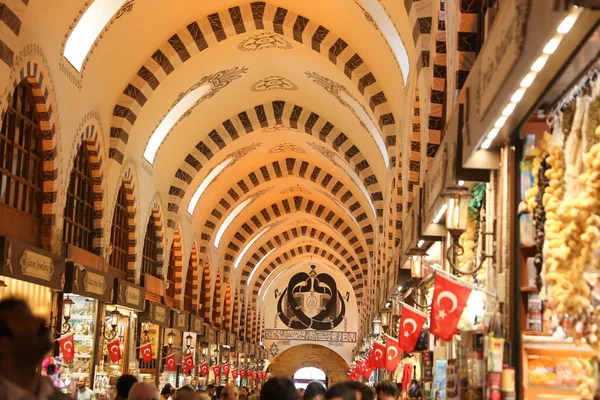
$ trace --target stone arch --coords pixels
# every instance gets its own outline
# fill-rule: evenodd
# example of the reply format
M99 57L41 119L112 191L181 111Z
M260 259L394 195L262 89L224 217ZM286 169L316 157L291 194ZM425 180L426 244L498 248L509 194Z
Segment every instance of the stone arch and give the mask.
M240 318L240 311L243 306L240 302L240 288L238 284L234 292L235 294L233 300L233 311L232 320L231 331L239 336Z
M41 221L40 239L43 248L59 252L62 245L62 235L56 232L56 226L57 216L62 214L59 203L60 167L58 115L50 76L47 69L44 55L39 46L29 45L23 50L32 49L42 57L43 62L34 60L23 61L24 65L12 71L9 83L0 101L1 112L3 123L7 105L11 102L14 90L25 79L31 88L39 118L42 141L43 175L43 199ZM17 62L21 59L22 55L18 55ZM10 67L13 61L11 56Z
M179 227L174 230L171 246L168 265L165 274L167 277L169 273L168 268L173 268L174 276L173 274L174 282L174 297L175 305L178 307L182 300L183 264L183 252L182 235ZM171 261L173 262L171 266Z
M317 52L331 62L345 74L363 96L364 100L374 115L388 146L395 146L395 118L385 95L375 77L359 54L355 52L347 42L316 22L283 8L261 1L257 1L223 10L193 22L167 40L142 66L127 86L114 107L111 134L110 158L122 164L129 136L137 119L148 99L162 82L181 65L207 48L228 38L254 31L271 31L276 39L280 35L300 43Z
M445 121L445 112L444 107L446 100L446 51L445 10L445 0L440 0L440 7L438 11L438 24L436 33L435 44L436 44L432 58L433 62L431 94L430 98L428 126L427 155L428 158L433 158L440 146L444 129Z
M159 277L164 277L164 248L166 240L165 241L164 217L162 205L157 193L152 201L150 209L147 214L149 219L156 229L157 245L157 260L158 266L157 273ZM144 228L143 236L146 233ZM141 263L139 266L141 273ZM147 224L143 225L147 227Z
M215 282L215 288L213 298L214 298L213 302L212 315L211 319L214 324L219 327L222 327L222 312L223 298L222 285L223 281L220 270L217 274Z
M211 269L210 260L207 254L203 255L207 258L200 258L199 263L199 267L202 272L200 279L200 287L198 291L198 303L200 311L200 315L204 318L206 322L212 321L211 306Z
M350 367L348 363L338 353L327 347L314 344L302 344L290 348L277 355L271 362L269 368L271 374L275 376L283 376L291 379L294 373L301 368L310 366L318 368L325 372L328 378L329 385L341 382L346 381Z
M328 146L323 146L312 141L307 144L328 158L335 166L344 160L355 171L373 203L377 217L381 217L383 213L383 197L381 186L372 168L359 148L342 132L331 123L313 112L297 105L280 101L274 101L269 103L261 104L236 114L223 122L209 133L206 138L200 141L185 158L176 172L169 190L169 201L170 219L179 212L181 202L194 178L199 172L216 154L241 137L256 131L290 130L312 136Z
M194 242L191 251L189 260L188 265L188 269L192 268L191 269L192 277L192 281L190 282L186 280L183 286L192 285L192 312L197 314L200 309L199 304L199 263L197 245L195 241Z
M225 289L223 305L224 310L223 321L222 325L224 330L231 332L232 312L232 298L231 281L226 282L226 289Z

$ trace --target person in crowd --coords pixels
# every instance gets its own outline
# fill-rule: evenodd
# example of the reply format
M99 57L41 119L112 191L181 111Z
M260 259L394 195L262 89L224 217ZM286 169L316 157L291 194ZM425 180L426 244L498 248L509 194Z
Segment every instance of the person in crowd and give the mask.
M190 387L195 391L199 390L198 389L198 383L196 379L192 379L190 383Z
M375 391L377 395L378 400L395 400L399 394L398 389L395 383L388 381L383 381L378 383L375 387Z
M262 391L260 395L260 400L297 400L298 396L297 391L294 384L290 379L281 377L276 377L268 380L263 386Z
M241 389L241 394L246 395L244 396L248 396L250 393L248 387L244 386Z
M159 393L157 387L149 383L145 382L136 382L132 387L130 391L128 400L159 400Z
M49 377L41 377L38 373L38 367L45 355L52 347L48 328L44 319L33 315L27 303L15 298L8 298L0 301L0 400L27 398L46 398L55 400L70 399L53 386L52 381Z
M217 399L221 399L222 394L223 386L218 386L217 388L216 386L215 397Z
M196 394L194 390L189 386L183 386L177 390L175 396L174 395L174 400L194 400Z
M305 390L303 400L323 400L326 390L324 386L319 382L312 382L308 384Z
M298 399L298 400L302 400L304 396L305 390L306 389L298 389L298 397L297 395Z
M160 393L160 399L163 400L170 400L172 396L172 391L173 393L174 389L170 383L167 383L162 389Z
M216 398L216 389L214 384L209 384L207 387L207 394L211 399L215 400Z
M195 400L211 400L210 396L205 392L198 392L197 394L196 392L196 396Z
M77 388L76 393L76 400L94 400L94 393L91 389L87 387L87 377L83 376L81 376L78 380Z
M116 386L117 394L115 400L127 400L132 386L137 382L137 378L135 376L128 374L124 374L118 378L116 382Z
M374 390L365 384L361 382L357 381L350 381L348 382L344 383L355 391L356 400L374 400L376 397Z
M223 388L221 392L221 396L220 398L224 400L238 400L239 392L238 388L233 384L229 384Z
M356 400L356 394L355 390L344 383L339 383L332 386L326 391L325 396L325 400Z

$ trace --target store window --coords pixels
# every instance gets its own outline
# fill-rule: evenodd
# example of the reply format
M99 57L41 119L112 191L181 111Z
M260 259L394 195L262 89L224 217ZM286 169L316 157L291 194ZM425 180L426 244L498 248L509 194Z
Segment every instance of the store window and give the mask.
M176 298L175 297L175 277L176 259L177 257L175 253L175 242L173 242L171 249L168 269L167 273L167 277L168 287L166 291L166 295L172 299Z
M142 272L153 276L158 277L158 245L156 229L151 217L147 226L146 233L144 239L144 245L142 257Z
M190 312L192 311L193 297L193 266L190 262L190 264L187 271L185 283L184 298L184 310Z
M16 88L11 101L7 107L0 135L0 202L14 208L36 217L41 214L42 176L42 150L39 115L36 110L36 105L31 87L27 81L23 80Z
M111 238L112 252L110 258L110 266L126 274L128 265L129 241L129 227L128 218L127 199L124 185L121 185L119 190L115 207L111 229Z
M64 242L88 251L94 253L93 242L94 216L93 197L93 188L91 170L88 152L85 143L81 145L73 166L67 191L66 205L64 211L64 227L63 238Z

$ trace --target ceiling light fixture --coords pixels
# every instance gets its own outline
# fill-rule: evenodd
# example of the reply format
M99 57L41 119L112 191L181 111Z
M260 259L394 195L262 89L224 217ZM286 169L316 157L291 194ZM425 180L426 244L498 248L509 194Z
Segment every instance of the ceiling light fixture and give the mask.
M218 248L223 235L233 220L242 212L244 208L254 200L253 198L248 198L237 206L234 209L226 218L222 225L220 227L215 236L214 247Z
M193 214L199 200L204 192L211 183L233 160L232 158L228 158L212 170L209 173L202 182L192 197L188 206L188 212L190 215Z
M160 146L171 130L174 126L188 110L195 106L198 101L211 90L212 86L209 82L193 90L182 98L173 106L154 131L149 140L144 152L144 158L153 165L155 157Z
M503 110L502 114L496 121L493 128L488 132L480 146L481 149L489 149L499 132L515 109L517 105L522 99L526 91L533 83L538 73L543 69L547 62L550 55L556 51L564 37L570 30L583 10L583 7L573 7L570 13L563 20L557 28L556 33L547 43L542 50L543 54L538 57L531 66L529 71L525 76L520 83L520 88L515 91L510 100Z
M75 27L69 36L65 45L63 55L79 73L81 71L84 61L93 45L102 31L116 13L117 13L127 0L95 0L87 9L80 18Z
M265 254L257 263L251 273L248 279L247 284L250 284L255 273L259 268L262 263L278 248L276 247L275 247Z
M234 264L234 268L237 269L243 258L245 254L258 239L268 231L272 228L270 227L271 226L267 227L262 230L249 241L239 254Z

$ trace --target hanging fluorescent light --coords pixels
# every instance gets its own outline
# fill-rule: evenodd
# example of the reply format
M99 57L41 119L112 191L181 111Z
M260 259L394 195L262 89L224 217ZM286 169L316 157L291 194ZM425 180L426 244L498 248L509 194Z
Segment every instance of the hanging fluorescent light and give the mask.
M531 71L536 72L538 72L542 70L546 63L548 59L548 56L544 55L543 55L539 57L538 58L531 67Z
M223 235L231 223L243 210L246 206L254 200L253 198L248 198L237 206L234 209L226 218L222 225L220 227L215 236L214 247L218 248Z
M193 214L195 208L199 200L206 189L219 174L234 160L232 158L228 158L212 170L202 182L192 197L188 206L188 212L190 215Z
M502 113L502 115L507 117L511 115L514 110L516 106L516 104L514 103L509 103L504 109Z
M436 214L433 220L434 223L439 223L439 222L444 215L447 209L447 205L445 202L440 208Z
M272 228L269 226L262 230L249 241L239 254L234 264L234 268L237 269L243 258L245 254L260 237Z
M482 144L481 145L481 149L489 149L492 143L492 139L486 138Z
M564 34L568 33L574 25L577 19L578 15L577 16L573 15L569 15L563 20L557 29L557 33Z
M250 275L248 279L247 284L250 284L255 273L259 268L262 263L278 248L276 247L275 247L265 254L258 262L255 266Z
M487 138L489 139L493 139L498 135L499 131L499 129L498 128L494 128L488 133ZM459 186L463 186L461 185L459 184Z
M521 88L517 89L511 98L511 101L515 103L518 103L523 97L525 93L525 89L524 88Z
M526 88L530 87L534 80L536 76L536 74L532 72L529 72L521 82L520 85L522 88Z
M546 45L543 50L544 55L545 54L549 54L549 55L554 53L558 47L561 41L560 38L555 37L550 40Z

